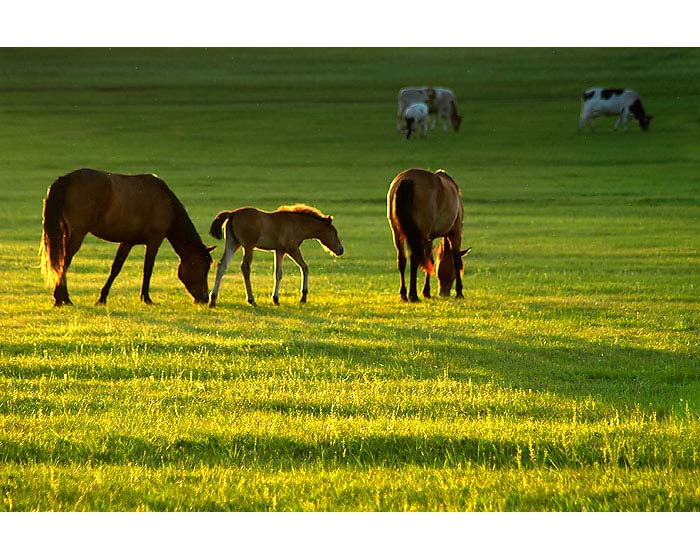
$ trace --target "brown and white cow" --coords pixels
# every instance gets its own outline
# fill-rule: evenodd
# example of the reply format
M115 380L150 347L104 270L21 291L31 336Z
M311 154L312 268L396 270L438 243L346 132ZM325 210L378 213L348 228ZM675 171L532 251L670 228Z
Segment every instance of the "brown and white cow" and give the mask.
M438 121L442 121L443 130L447 131L448 128L447 121L450 121L454 130L458 132L462 119L458 112L456 97L453 91L444 87L421 86L419 87L410 87L402 88L399 92L398 98L397 131L401 132L403 128L404 117L406 109L411 105L422 102L428 106L430 115L434 115L434 119L430 127L434 129Z

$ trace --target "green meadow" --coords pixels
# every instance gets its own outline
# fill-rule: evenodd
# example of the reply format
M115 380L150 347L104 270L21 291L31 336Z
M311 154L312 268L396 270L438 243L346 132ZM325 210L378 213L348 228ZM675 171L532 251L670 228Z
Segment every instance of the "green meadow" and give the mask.
M0 49L0 406L0 510L319 511L700 511L700 76L699 49L310 49ZM56 177L81 166L125 173L156 172L179 197L207 245L209 224L218 211L250 205L269 210L301 201L332 215L347 252L335 259L312 240L301 246L311 272L308 304L299 305L299 269L287 259L278 308L272 304L272 254L256 252L251 279L259 307L247 306L238 253L224 278L216 310L194 305L176 275L177 257L166 240L159 252L151 285L152 307L138 301L144 251L136 247L113 286L106 308L94 306L117 246L89 236L67 273L73 308L56 308L39 270L42 198ZM413 304L399 302L396 256L386 218L386 195L391 178L406 167L445 168L462 187L464 206L464 247L474 247L465 261L464 300L437 298ZM397 90L405 85L443 85L456 91L464 121L458 134L435 129L424 139L405 141L395 130ZM591 85L635 88L654 120L646 134L632 121L627 133L613 131L614 118L599 118L594 133L577 130L581 93Z

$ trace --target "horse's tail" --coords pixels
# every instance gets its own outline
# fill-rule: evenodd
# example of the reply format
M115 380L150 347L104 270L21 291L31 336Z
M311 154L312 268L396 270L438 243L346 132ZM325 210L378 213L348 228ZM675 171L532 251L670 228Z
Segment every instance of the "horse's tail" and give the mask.
M218 213L211 224L209 232L212 237L219 240L223 238L223 227L226 221L231 217L233 213L228 211L223 211Z
M68 225L63 214L66 189L70 182L68 176L61 176L49 187L43 206L43 233L40 248L42 275L48 285L55 285L63 271L65 265L66 245L68 233Z
M418 260L420 266L424 269L427 274L433 274L434 268L434 264L431 252L426 250L426 246L424 237L414 219L412 214L414 203L415 184L413 180L409 179L403 179L396 189L395 209L395 213L404 236L414 258Z

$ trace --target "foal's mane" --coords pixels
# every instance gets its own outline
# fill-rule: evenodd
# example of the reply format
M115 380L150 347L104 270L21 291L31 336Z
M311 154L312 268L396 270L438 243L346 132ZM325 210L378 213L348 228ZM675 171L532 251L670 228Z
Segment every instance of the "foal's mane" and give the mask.
M295 204L293 205L280 206L277 210L279 212L287 212L304 215L315 218L321 221L327 221L329 217L325 215L315 208L304 204Z

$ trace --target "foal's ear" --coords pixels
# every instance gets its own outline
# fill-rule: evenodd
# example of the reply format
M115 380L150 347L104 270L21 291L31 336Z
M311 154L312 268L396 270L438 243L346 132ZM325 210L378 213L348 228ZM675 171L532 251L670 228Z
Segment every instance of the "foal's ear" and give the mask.
M464 256L470 253L472 248L470 247L466 248L468 249L462 250L460 252L460 256Z
M214 245L206 248L209 253L213 252L216 248L216 246Z

